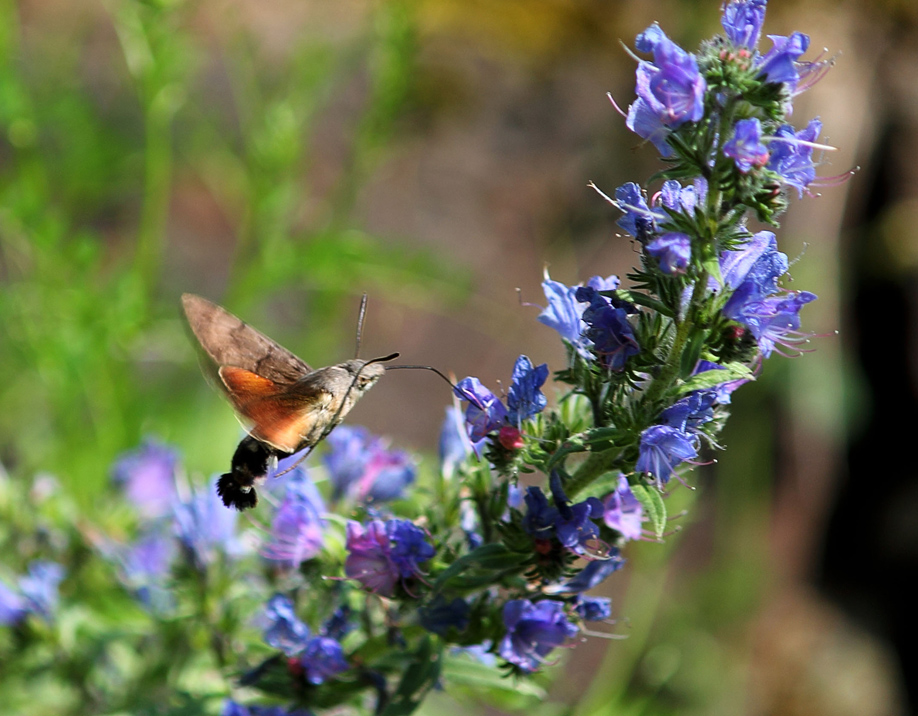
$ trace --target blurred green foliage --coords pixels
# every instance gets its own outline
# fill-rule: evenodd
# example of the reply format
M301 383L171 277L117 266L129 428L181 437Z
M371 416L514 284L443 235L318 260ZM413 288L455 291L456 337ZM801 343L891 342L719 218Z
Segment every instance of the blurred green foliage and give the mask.
M255 40L239 29L221 58L194 27L195 4L176 1L113 0L103 5L117 41L106 43L89 32L76 32L71 42L26 32L16 2L0 2L0 362L8 377L0 387L0 459L16 475L50 470L86 508L105 485L111 457L149 433L198 448L213 443L214 428L226 430L230 420L206 417L196 403L202 392L178 317L178 295L185 290L215 292L234 311L282 294L296 308L298 325L314 328L295 349L317 357L336 355L361 289L414 302L463 295L461 272L447 271L433 258L355 230L352 212L357 192L410 110L416 45L411 2L381 4L363 30L345 43L306 39L280 59L263 63ZM317 119L335 97L335 89L357 78L367 85L334 183L324 196L311 197L310 174ZM231 224L233 249L217 247L212 262L183 267L197 240L171 216L182 183L201 182ZM211 465L216 452L195 453L193 469ZM86 57L102 51L105 73L94 72Z

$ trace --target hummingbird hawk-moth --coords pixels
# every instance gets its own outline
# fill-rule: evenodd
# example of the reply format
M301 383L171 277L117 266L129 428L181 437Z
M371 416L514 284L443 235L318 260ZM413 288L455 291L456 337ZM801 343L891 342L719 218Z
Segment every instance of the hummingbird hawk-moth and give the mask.
M266 477L272 461L315 446L339 424L361 396L369 390L385 372L382 362L396 358L398 353L368 361L357 359L315 370L298 357L221 307L199 296L187 293L181 298L189 326L211 362L216 382L225 393L248 433L239 444L232 458L230 472L222 475L217 482L217 491L226 506L242 510L256 506L255 482ZM365 306L364 302L361 306L361 321Z

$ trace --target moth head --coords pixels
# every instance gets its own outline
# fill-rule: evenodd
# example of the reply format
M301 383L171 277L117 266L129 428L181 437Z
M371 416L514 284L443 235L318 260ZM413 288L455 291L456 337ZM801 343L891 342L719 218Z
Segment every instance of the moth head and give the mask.
M385 368L379 360L371 361L365 361L357 359L352 359L340 365L345 369L350 376L353 382L353 389L360 393L367 391L380 379L385 372Z

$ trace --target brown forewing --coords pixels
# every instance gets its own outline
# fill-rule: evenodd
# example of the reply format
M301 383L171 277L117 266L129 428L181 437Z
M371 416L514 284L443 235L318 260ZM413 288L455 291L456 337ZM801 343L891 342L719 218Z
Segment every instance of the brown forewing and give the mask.
M183 307L191 328L202 347L219 368L226 366L241 368L279 385L289 385L309 374L312 370L305 362L289 351L221 307L199 296L185 293L182 297Z

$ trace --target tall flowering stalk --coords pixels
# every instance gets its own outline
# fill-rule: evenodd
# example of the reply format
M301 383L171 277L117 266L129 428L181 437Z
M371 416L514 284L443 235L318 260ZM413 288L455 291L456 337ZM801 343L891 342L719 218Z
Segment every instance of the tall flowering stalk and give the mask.
M770 48L759 50L765 0L741 0L723 6L723 32L689 54L654 24L637 37L636 98L622 114L628 127L657 150L665 167L644 186L629 182L604 196L620 214L616 221L640 246L640 263L625 278L595 276L574 287L544 276L545 306L537 320L556 331L567 348L567 365L554 373L554 383L567 386L556 408L548 409L549 367L520 355L512 369L507 393L498 395L475 376L459 381L440 436L440 468L430 482L409 456L361 429L340 427L326 440L324 463L288 474L255 516L261 527L242 541L234 513L224 511L213 495L174 490L175 455L152 444L118 462L114 475L145 520L137 543L100 548L131 591L160 616L183 611L181 589L163 599L169 585L190 580L197 586L199 616L228 684L261 691L262 704L225 701L223 714L296 714L346 705L385 716L409 714L442 679L446 659L466 659L524 677L550 663L591 622L608 622L613 612L609 600L587 594L623 566L627 541L665 534L667 489L716 446L733 391L756 376L763 360L775 353L794 354L808 335L800 332L800 311L815 295L782 287L790 265L773 232L748 229L748 216L775 228L791 194L804 195L816 179L814 153L828 148L816 143L822 125L815 119L798 131L789 121L794 97L822 76L829 63L800 60L809 45L806 35L769 36ZM26 580L15 588L0 582L0 624L20 622L39 609ZM240 652L240 612L255 599L262 603L257 620L262 644ZM243 664L230 665L230 653L244 653ZM148 493L151 476L167 484ZM326 485L312 483L315 473L327 477Z

